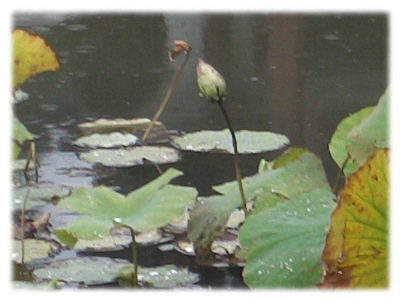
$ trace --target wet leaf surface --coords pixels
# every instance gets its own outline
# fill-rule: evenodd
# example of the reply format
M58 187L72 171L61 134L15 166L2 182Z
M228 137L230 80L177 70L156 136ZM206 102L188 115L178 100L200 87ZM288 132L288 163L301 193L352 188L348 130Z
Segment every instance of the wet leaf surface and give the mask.
M78 284L93 285L103 284L116 281L119 273L122 268L131 264L129 261L121 259L114 259L106 257L97 257L89 256L87 257L79 257L61 261L55 261L44 267L36 270L33 273L33 277L36 282L56 280L65 282L69 284L80 283Z
M328 190L316 189L309 192L291 196L289 200L280 201L274 206L265 208L257 213L250 215L239 231L240 244L247 250L247 259L243 274L246 284L252 288L294 288L315 287L322 275L322 263L320 258L326 234L326 229L329 224L329 216L333 207L333 194Z
M272 274L268 276L266 272L266 266L257 264L262 256L266 260L271 259L266 248L262 243L272 243L268 239L268 235L263 236L264 224L272 220L277 220L272 224L277 232L282 231L282 243L275 245L278 253L294 260L298 263L300 253L293 253L296 249L300 249L298 245L290 245L290 233L293 228L300 234L307 234L312 227L311 236L316 237L302 244L310 252L309 261L303 269L314 276L307 275L307 282L297 282L297 286L310 285L316 284L316 278L322 276L320 270L313 268L320 263L320 257L326 232L325 228L329 223L329 215L333 206L333 195L327 182L321 161L312 153L291 149L287 152L296 151L296 155L282 155L279 168L260 172L253 176L245 178L243 182L247 199L255 202L255 208L241 228L253 228L250 230L240 229L240 244L248 251L247 264L244 272L246 283L250 286L285 286L285 281L274 281ZM230 215L239 206L241 201L236 182L231 182L212 188L223 195L213 196L197 202L193 209L189 223L189 239L194 242L200 263L206 263L214 260L210 250L213 240L219 236L225 226ZM295 278L284 279L292 284L303 275L298 275L299 268L295 273ZM263 276L258 275L259 269L255 270L254 265L261 269ZM261 256L257 260L253 258L256 252ZM290 213L299 209L298 216ZM297 225L294 228L290 227L290 221ZM255 217L260 213L265 214L264 217ZM254 275L261 279L257 281L253 280ZM255 234L254 238L246 238L251 234ZM273 212L267 212L274 207ZM270 278L271 282L264 282Z
M139 138L131 134L118 132L114 132L109 134L94 134L81 137L74 141L74 144L81 147L98 148L111 148L131 146L136 144L138 142Z
M227 128L220 131L200 131L186 134L180 137L173 138L173 143L179 148L186 151L205 152L220 152L233 154L233 150L231 136ZM243 130L235 132L237 140L239 153L245 154L248 153L260 153L280 149L290 143L287 137L283 135L270 132L252 131Z
M103 237L109 235L111 227L114 227L114 223L130 227L136 231L143 232L162 227L184 212L185 209L192 204L197 195L197 191L193 188L167 184L173 179L184 174L176 169L171 168L154 180L125 196L103 186L92 188L83 188L75 190L72 195L62 200L59 205L60 208L66 208L82 214L83 216L65 226L58 229L67 231L74 236L85 239L94 239Z
M120 149L101 149L93 150L80 154L80 159L93 163L99 163L105 166L114 167L129 167L144 164L146 160L157 164L172 163L180 160L179 152L175 149L166 147L156 146L143 146L139 147Z
M322 257L326 265L326 275L321 286L328 287L339 287L384 288L388 286L388 213L389 191L389 154L387 149L381 149L373 156L359 169L349 177L344 189L340 191L338 204L331 217L331 226L327 236L325 248Z
M12 34L13 54L12 60L13 62L13 88L15 89L25 82L28 78L40 73L47 71L56 71L59 67L59 63L56 55L54 52L44 39L37 35L27 31L19 29L15 29Z

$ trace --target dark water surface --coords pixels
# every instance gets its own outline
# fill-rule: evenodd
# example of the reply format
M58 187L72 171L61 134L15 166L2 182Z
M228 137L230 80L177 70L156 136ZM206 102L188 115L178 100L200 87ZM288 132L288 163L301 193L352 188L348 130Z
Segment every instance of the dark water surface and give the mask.
M287 135L291 141L291 146L307 147L322 159L330 183L335 179L337 169L327 150L329 140L340 120L363 107L375 104L388 85L388 17L383 14L332 14L318 15L296 14L90 14L21 14L14 14L14 27L27 29L42 36L59 56L61 68L55 72L45 73L31 79L21 87L29 95L29 99L14 106L16 114L32 133L39 135L37 142L37 152L41 164L40 181L75 186L104 184L117 187L123 193L129 192L158 176L158 171L151 165L121 170L110 176L105 177L94 171L92 165L79 160L67 143L78 136L77 124L99 118L121 118L152 117L160 103L175 71L181 64L181 58L169 63L167 53L175 39L185 39L193 48L189 60L167 106L160 119L168 129L187 132L208 129L218 130L227 127L218 107L199 98L196 80L195 66L198 58L202 58L216 68L226 79L228 91L226 105L235 129L267 130ZM182 162L161 167L175 166L186 174L178 179L179 183L196 187L201 195L211 194L211 185L235 179L232 157L227 155L185 153ZM241 287L240 271L202 270L202 286ZM255 174L260 158L273 159L280 152L242 156L243 176ZM170 263L185 259L177 255ZM142 255L143 263L148 259Z

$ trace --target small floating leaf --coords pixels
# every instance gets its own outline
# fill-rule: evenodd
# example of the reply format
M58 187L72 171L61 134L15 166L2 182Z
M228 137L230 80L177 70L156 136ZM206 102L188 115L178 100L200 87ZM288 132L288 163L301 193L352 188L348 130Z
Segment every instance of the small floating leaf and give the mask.
M26 263L33 260L38 259L46 258L53 254L54 250L59 250L54 248L54 244L43 240L31 239L24 239L24 245L25 249L24 258L24 262ZM22 250L21 252L22 246L20 240L13 240L12 247L13 247L12 256L12 260L18 263L21 263L22 257Z
M13 49L13 88L16 89L30 77L45 71L56 71L59 67L59 63L56 55L53 51L50 46L46 44L45 40L39 36L30 32L23 30L18 29L14 30L12 35Z
M147 160L157 164L170 163L177 162L180 158L179 152L175 149L167 147L157 146L142 146L123 149L99 149L79 154L81 159L93 163L99 163L105 166L114 167L127 167L144 164L144 160Z
M83 283L87 285L92 285L103 284L115 281L121 269L126 266L131 265L129 261L121 259L114 259L106 257L98 257L88 256L86 257L78 257L61 261L55 261L48 265L33 272L34 279L37 281L50 281L56 279L70 284L75 283Z
M96 133L108 133L120 131L121 132L133 132L141 130L146 130L152 120L146 118L122 119L123 118L111 119L107 119L101 118L91 122L87 122L79 124L78 127L82 135L88 135ZM160 122L156 122L153 129L160 129L165 130L165 126Z
M80 154L80 159L93 163L99 163L105 166L116 167L126 167L144 164L144 159L158 164L175 162L180 159L178 151L174 149L166 147L146 146L138 147L122 149L102 149L94 150Z
M174 265L166 265L162 266L149 268L141 267L138 268L138 278L141 285L156 288L173 288L180 287L189 286L199 281L199 276L191 272L186 268L179 268ZM132 282L133 266L131 265L123 268L120 273L120 277L119 281L120 285L125 286L131 286Z
M190 133L173 139L174 144L179 148L183 150L201 152L220 152L233 154L233 150L231 136L227 128L220 131L202 131ZM289 141L287 137L283 135L270 132L241 130L235 133L237 140L239 153L245 154L246 153L258 153L280 149L287 145Z
M322 257L326 265L326 274L322 286L335 287L384 288L388 286L388 213L389 191L389 154L387 149L382 149L377 151L375 155L369 158L365 164L349 177L343 190L339 192L338 204L331 216L331 224Z
M74 144L81 147L100 148L109 148L122 147L131 146L137 143L139 139L135 136L127 133L114 132L109 134L97 134L97 133L90 135L81 137L74 141Z
M41 185L34 186L26 186L14 189L13 192L13 208L15 209L22 208L23 203L29 189L29 195L26 208L27 209L31 208L36 205L42 205L50 203L54 198L61 198L66 196L70 194L72 189L71 187L63 186Z

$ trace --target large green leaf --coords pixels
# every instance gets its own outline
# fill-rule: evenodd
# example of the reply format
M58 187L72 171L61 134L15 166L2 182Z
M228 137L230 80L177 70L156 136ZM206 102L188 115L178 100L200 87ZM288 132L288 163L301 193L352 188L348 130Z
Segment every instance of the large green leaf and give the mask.
M254 212L261 211L265 208L274 206L281 202L304 193L310 193L316 189L320 189L330 191L322 165L319 159L310 152L298 151L298 149L290 149L279 160L279 168L260 172L260 173L250 177L244 178L243 182L246 198L249 200L255 200L255 208ZM210 249L213 239L219 235L233 210L242 205L236 182L230 182L213 188L222 195L212 196L201 201L198 201L192 211L188 229L188 238L195 243L196 253L204 259L209 259ZM295 152L295 156L290 154Z
M364 108L344 119L338 126L330 141L329 148L332 157L340 168L342 167L347 158L348 160L344 169L344 173L347 177L359 168L377 149L384 148L389 146L388 126L389 106L389 96L387 90L382 96L376 106Z
M234 154L230 133L227 129L219 131L202 131L186 134L180 137L173 138L173 141L176 146L183 150L201 152L221 152ZM289 140L286 136L279 134L270 132L252 131L243 130L235 132L237 140L239 153L245 154L246 153L258 153L275 150L282 148L288 144Z
M376 152L377 149L389 147L389 134L388 130L389 118L389 93L387 90L381 97L377 105L368 117L365 118L358 126L354 128L348 133L348 137L351 143L347 148L348 152L352 158L362 165L366 162L368 158Z
M293 195L287 200L278 202L275 206L266 208L249 216L239 231L239 237L242 247L247 249L247 260L243 275L245 283L252 288L291 288L314 287L322 276L322 267L321 254L325 239L326 229L329 224L329 216L333 207L333 195L329 190L316 188L309 192L301 192L297 195Z
M75 211L85 215L78 219L68 224L64 227L58 229L62 236L66 236L67 232L78 238L91 239L100 238L109 234L109 229L114 226L114 222L131 227L135 230L142 232L161 227L165 225L184 212L185 209L192 204L196 197L197 192L194 188L172 185L167 184L173 179L183 174L176 169L170 168L163 174L151 182L125 196L103 186L92 188L83 188L77 189L68 197L59 202L58 206Z
M350 131L361 123L361 121L371 114L374 107L366 107L351 115L341 121L337 127L330 141L329 146L329 150L332 157L340 169L346 160L348 156L347 148L351 143L347 136ZM347 177L361 166L357 162L350 158L349 159L343 171L346 177Z
M332 287L385 288L388 284L388 224L389 180L389 154L387 149L379 149L374 156L370 157L364 165L349 177L344 189L340 191L338 205L332 214L330 230L327 236L323 257L326 267L326 274L322 285Z

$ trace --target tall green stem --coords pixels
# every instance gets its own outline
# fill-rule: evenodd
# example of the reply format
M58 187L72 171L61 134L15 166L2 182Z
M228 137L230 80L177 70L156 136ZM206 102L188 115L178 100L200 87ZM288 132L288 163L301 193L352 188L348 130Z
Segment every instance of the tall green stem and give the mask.
M164 98L159 108L151 121L151 122L147 128L141 139L142 143L144 143L148 137L148 136L156 121L157 121L165 107L169 99L179 77L182 72L184 67L187 63L189 58L189 52L185 52L185 59L181 66L180 67L176 72L168 88Z
M242 181L241 171L240 166L240 162L237 144L237 142L234 130L231 123L228 113L223 103L223 102L222 98L219 98L216 102L218 103L221 109L228 126L232 139L232 143L234 150L234 162L236 177L238 184L242 202L243 209L246 216L248 214L246 197L245 196Z

